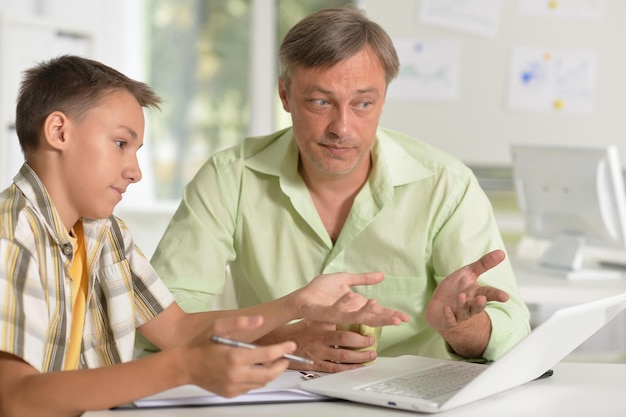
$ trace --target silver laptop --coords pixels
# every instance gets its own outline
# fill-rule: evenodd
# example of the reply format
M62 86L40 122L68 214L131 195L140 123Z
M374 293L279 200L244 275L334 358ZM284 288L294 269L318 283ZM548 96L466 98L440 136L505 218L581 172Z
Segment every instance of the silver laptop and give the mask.
M538 326L500 359L488 365L430 358L410 355L388 358L370 365L301 382L300 387L311 392L350 401L426 413L434 413L457 407L518 386L542 376L593 334L626 308L626 293L583 304L562 308Z

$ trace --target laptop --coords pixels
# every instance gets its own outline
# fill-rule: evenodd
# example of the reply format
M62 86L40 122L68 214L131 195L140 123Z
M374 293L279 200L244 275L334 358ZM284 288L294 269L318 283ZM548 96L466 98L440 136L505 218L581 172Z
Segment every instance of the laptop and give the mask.
M436 413L469 403L518 386L540 377L626 308L626 293L559 309L499 359L487 365L469 362L430 358L411 355L388 358L360 368L327 375L299 383L301 389L330 397L368 404L425 413ZM461 386L446 387L447 381ZM435 390L442 384L443 391Z

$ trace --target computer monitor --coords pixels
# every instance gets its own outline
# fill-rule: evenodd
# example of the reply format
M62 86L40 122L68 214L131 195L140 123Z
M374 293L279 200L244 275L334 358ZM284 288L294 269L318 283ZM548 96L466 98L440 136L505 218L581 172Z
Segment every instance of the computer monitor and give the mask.
M601 268L590 270L583 268L583 250L586 245L614 249L626 249L626 200L623 177L617 148L613 146L595 146L583 147L513 144L512 148L513 176L517 197L524 221L526 234L533 238L549 240L549 245L538 261L542 268L573 278L600 277L619 277L621 273Z

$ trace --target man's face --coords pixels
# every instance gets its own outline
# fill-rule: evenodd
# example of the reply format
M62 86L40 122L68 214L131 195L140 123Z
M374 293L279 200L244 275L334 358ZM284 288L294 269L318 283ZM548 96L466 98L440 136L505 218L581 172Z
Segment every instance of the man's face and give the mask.
M385 73L378 59L368 47L354 56L329 68L308 68L296 67L288 90L281 79L279 83L279 91L284 110L291 113L295 139L300 151L301 172L307 177L326 178L346 177L350 175L365 178L369 170L370 161L369 154L384 105L386 88Z

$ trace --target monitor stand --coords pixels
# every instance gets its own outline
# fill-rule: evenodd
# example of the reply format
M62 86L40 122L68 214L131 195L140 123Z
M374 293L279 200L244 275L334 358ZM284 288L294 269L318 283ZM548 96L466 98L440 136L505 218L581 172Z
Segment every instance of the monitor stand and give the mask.
M617 270L621 270L625 272L626 272L626 260L622 262L614 260L601 260L599 261L598 262L599 266L606 268Z
M616 270L607 269L599 268L583 268L573 271L557 271L556 273L563 276L569 280L575 280L579 281L588 280L620 280L622 277L622 273Z
M585 236L574 234L564 234L555 238L551 243L550 247L544 252L539 260L540 269L543 272L564 277L569 280L610 280L622 278L622 273L618 270L605 269L601 263L598 268L589 268L583 267L583 249L585 245Z

